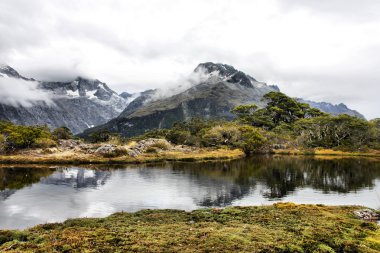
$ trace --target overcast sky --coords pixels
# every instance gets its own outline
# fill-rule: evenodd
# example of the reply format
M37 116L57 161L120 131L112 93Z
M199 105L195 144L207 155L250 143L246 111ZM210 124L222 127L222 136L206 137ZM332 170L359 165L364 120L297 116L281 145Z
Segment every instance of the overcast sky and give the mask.
M201 62L211 61L230 64L261 81L278 85L282 91L290 95L318 101L343 102L362 113L369 119L380 116L380 14L380 0L232 0L132 0L108 1L92 0L0 0L0 61L13 67L25 76L45 80L68 80L79 75L105 81L113 90L133 92L164 86L188 74Z

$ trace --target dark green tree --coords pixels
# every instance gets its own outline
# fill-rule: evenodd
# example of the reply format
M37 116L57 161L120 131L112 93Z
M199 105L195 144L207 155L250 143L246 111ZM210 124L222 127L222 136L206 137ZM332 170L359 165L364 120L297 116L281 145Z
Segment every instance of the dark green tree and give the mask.
M73 136L70 129L64 126L61 127L57 128L53 131L53 133L52 134L54 138L58 140L59 139L71 139Z

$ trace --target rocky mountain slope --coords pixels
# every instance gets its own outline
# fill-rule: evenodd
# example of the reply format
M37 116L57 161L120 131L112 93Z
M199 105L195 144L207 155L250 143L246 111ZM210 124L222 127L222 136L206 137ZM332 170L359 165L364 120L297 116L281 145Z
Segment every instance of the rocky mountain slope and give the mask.
M149 129L158 128L166 128L171 126L176 122L187 120L194 117L209 119L216 118L232 119L235 116L229 111L237 105L254 103L264 107L265 103L262 99L263 95L271 91L278 91L277 86L271 86L256 80L252 77L243 73L228 65L223 64L203 63L198 66L193 73L198 73L203 77L200 83L196 84L184 91L168 97L155 98L155 94L160 92L156 90L150 90L143 93L126 107L120 116L101 126L89 129L85 131L84 135L100 130L107 130L120 133L125 136L131 136L140 134Z
M21 104L11 104L0 101L0 120L8 120L17 124L27 125L46 124L53 129L61 126L65 126L71 129L73 133L79 133L87 128L106 123L109 120L118 116L126 107L128 100L120 96L105 84L97 80L91 80L78 77L78 78L71 82L38 82L37 89L47 95L52 101L41 100L37 100L28 106ZM19 80L26 81L25 85L36 80L21 76L17 71L7 65L0 68L0 77L10 81Z

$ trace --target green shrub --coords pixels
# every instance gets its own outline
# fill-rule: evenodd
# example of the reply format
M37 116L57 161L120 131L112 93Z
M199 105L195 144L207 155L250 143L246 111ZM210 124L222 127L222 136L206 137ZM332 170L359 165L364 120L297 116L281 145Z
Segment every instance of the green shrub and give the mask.
M3 134L0 134L0 153L4 152L5 151L6 143L5 138Z
M148 153L157 153L159 151L157 147L156 147L151 146L147 148L145 152Z
M161 140L156 143L150 146L150 147L157 148L163 150L169 150L171 147L170 143L169 143L165 140Z
M266 142L266 138L260 134L258 130L256 128L249 126L242 126L240 129L242 133L242 140L240 145L243 150L246 154L250 154L259 152Z
M191 135L190 131L182 130L176 130L174 129L170 131L167 136L167 140L175 144L186 144L190 145L192 141L190 141L191 139Z
M5 140L5 150L10 151L18 149L29 148L35 144L36 140L42 138L51 139L52 137L51 133L47 126L27 126L15 125L9 122L0 122L0 132Z
M106 142L110 140L112 135L110 131L106 130L99 130L101 131L97 131L90 134L89 138L92 143Z
M204 134L202 138L202 143L206 146L219 146L221 145L236 146L241 138L241 132L238 126L234 125L219 125L214 127L213 127Z
M57 128L52 133L54 139L58 140L61 139L71 139L73 136L70 129L64 126Z
M27 241L28 234L22 231L9 231L3 230L5 231L0 231L0 245L1 245L7 242L12 241Z

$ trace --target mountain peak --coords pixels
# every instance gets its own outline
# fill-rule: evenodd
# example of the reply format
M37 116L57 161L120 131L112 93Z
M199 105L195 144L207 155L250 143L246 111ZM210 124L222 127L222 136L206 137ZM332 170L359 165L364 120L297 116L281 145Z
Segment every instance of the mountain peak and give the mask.
M12 78L18 78L29 81L35 81L33 78L29 79L21 75L14 69L8 65L4 64L0 64L0 77L1 75L2 74Z
M202 71L206 73L207 74L217 74L224 81L231 83L239 84L246 87L252 88L254 87L253 82L258 82L254 78L250 76L245 74L245 73L234 68L233 66L225 64L220 63L206 62L207 63L202 63L197 66L194 71L194 72L198 72Z
M194 71L196 72L202 70L206 72L207 73L211 73L216 71L219 72L219 75L224 76L229 76L239 71L233 67L233 66L225 64L219 63L207 62L205 63L200 63L196 68Z
M9 66L4 64L0 64L0 73L5 74L10 77L14 77L19 78L20 76L20 75L16 70Z

